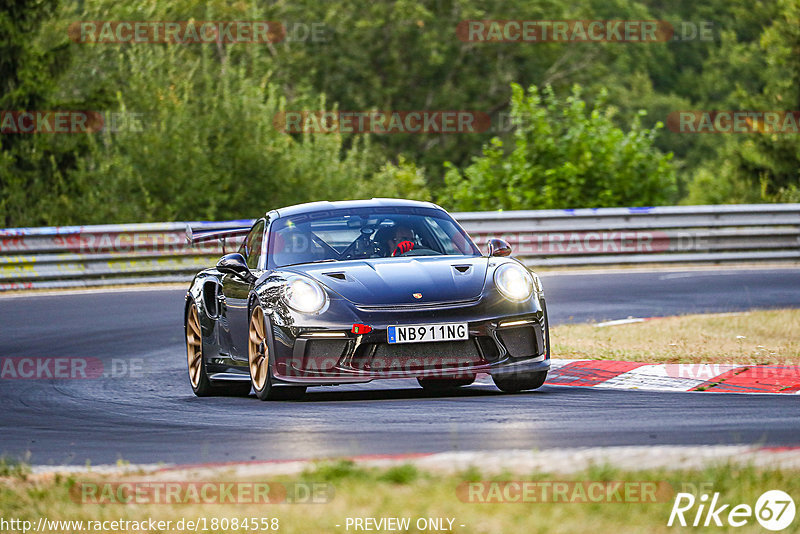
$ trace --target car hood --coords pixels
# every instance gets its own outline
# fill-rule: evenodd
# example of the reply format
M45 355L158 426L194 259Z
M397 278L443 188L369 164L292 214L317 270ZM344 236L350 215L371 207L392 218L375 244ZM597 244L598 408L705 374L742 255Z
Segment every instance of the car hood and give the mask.
M385 306L416 303L425 304L470 300L479 297L483 290L489 259L485 257L451 256L440 256L426 257L418 256L406 258L386 258L293 266L289 270L308 275L355 304L370 306ZM421 298L415 298L414 294L421 294Z

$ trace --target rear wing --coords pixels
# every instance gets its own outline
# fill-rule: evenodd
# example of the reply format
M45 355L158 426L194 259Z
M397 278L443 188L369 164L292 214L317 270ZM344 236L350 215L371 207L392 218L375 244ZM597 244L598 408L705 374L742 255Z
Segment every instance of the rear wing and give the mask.
M226 239L239 237L247 235L252 226L234 226L214 227L208 224L204 224L194 229L191 224L186 224L186 238L191 247L202 242L219 240L222 244L224 254L226 251Z

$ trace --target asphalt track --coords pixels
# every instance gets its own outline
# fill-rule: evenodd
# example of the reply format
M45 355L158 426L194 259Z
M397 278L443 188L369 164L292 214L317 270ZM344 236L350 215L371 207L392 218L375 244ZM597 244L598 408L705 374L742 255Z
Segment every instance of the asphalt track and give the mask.
M530 394L504 395L490 386L475 385L455 394L436 395L421 391L414 381L397 380L337 388L312 388L303 401L262 403L254 398L194 398L187 382L182 325L183 290L114 291L110 292L0 298L0 357L76 356L98 358L122 375L133 363L137 376L75 380L0 380L0 454L24 458L34 464L108 464L121 459L135 463L195 463L445 451L671 444L684 445L723 444L800 445L800 405L796 396L644 392L546 386ZM800 268L593 273L543 276L552 323L764 308L800 307Z

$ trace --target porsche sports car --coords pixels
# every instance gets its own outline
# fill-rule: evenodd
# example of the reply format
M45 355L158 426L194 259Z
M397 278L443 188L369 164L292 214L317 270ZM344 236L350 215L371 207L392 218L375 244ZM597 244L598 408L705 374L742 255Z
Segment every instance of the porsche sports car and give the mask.
M464 230L444 209L432 203L393 199L309 203L270 211L250 227L200 232L186 229L191 243L245 236L238 252L224 255L214 267L198 272L187 291L184 315L189 379L195 395L248 395L252 389L260 400L300 398L309 386L349 384L389 378L416 378L423 388L435 390L470 385L478 373L490 374L497 387L509 393L541 387L550 367L548 319L542 285L538 277L509 255L512 248L502 239L490 239L485 257Z

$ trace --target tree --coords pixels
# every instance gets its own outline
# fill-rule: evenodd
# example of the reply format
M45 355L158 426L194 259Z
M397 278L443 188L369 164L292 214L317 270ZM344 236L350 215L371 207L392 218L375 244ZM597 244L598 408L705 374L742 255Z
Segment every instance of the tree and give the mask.
M761 94L746 93L742 95L743 109L756 109L800 113L800 4L791 0L780 0L780 14L761 36L760 44L765 55L766 67L763 78L765 85ZM765 200L800 200L800 145L797 133L764 133L753 134L751 142L740 146L735 152L738 175L746 177L761 189Z
M618 206L641 206L659 204L671 200L675 182L675 174L670 164L671 154L663 154L654 147L655 130L644 129L636 118L626 133L612 123L613 109L604 107L604 95L600 96L594 109L590 110L581 98L581 88L575 85L571 95L561 100L549 86L542 93L533 85L526 95L521 86L514 84L512 88L512 118L517 124L512 146L507 147L501 139L495 138L484 146L482 156L475 158L463 171L450 164L445 178L447 186L441 198L442 202L457 210L537 209Z
M797 133L790 130L786 133L768 131L727 135L716 157L699 166L690 185L687 203L733 202L800 202L800 145ZM743 77L756 80L757 84L739 85L731 92L727 101L731 109L761 111L794 112L796 117L800 106L800 5L791 0L780 0L773 7L776 11L771 24L761 31L759 40L746 48L740 45L741 54L731 54L728 62L737 66L746 64L750 70L758 70L758 76Z
M57 5L55 0L4 0L0 17L0 111L42 110L49 105L51 94L55 86L54 75L56 59L65 60L62 47L58 46L48 50L36 39L41 26ZM28 214L47 207L36 201L40 196L59 187L58 168L61 163L72 158L73 144L68 142L49 144L44 140L18 135L0 135L0 225L11 226L20 221L25 221ZM41 222L34 218L32 222Z

